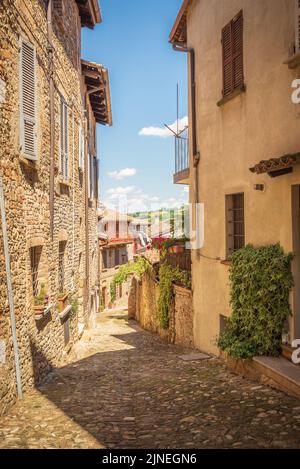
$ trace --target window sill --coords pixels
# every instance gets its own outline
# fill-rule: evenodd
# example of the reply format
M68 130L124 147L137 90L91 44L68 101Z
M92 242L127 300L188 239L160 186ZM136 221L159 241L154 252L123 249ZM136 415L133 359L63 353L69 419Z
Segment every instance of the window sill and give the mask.
M71 185L69 181L62 178L59 179L59 184L63 186L68 187L69 187L70 189Z
M62 320L66 318L69 314L72 308L72 306L70 305L66 307L62 312L58 313L59 318Z
M24 156L20 156L19 159L21 164L32 170L37 171L38 169L37 161L28 159Z
M290 57L289 58L288 60L284 62L285 65L289 65L288 66L290 69L294 69L300 66L300 52L297 53Z
M220 107L227 103L229 101L242 94L242 93L246 92L246 85L244 84L237 88L229 94L223 97L222 99L217 102L217 106Z
M42 310L40 314L39 315L37 310L35 310L35 320L38 321L42 319L50 312L54 305L55 304L48 304L43 311Z

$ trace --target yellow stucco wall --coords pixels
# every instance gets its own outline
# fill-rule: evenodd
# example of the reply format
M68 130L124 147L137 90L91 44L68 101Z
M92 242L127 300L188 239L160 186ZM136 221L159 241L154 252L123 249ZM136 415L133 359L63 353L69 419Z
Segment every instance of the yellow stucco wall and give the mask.
M204 203L205 217L205 240L201 253L208 256L225 258L225 194L245 192L245 224L246 242L256 245L280 242L286 250L292 250L291 211L291 184L300 184L300 167L295 167L294 173L272 179L267 174L257 175L250 173L249 168L262 160L300 151L300 106L291 102L292 81L300 76L300 69L291 70L283 63L291 53L294 40L294 0L194 0L188 12L188 46L195 49L196 75L197 138L201 159L198 168L200 202ZM205 259L193 252L194 327L194 344L205 352L218 353L215 341L219 331L219 314L230 315L228 280L228 267L219 262ZM220 107L216 106L222 95L222 63L221 30L242 8L244 17L244 68L246 91ZM254 191L253 184L266 183L266 192ZM190 196L193 201L193 178L192 176ZM291 333L293 336L293 321L291 321Z

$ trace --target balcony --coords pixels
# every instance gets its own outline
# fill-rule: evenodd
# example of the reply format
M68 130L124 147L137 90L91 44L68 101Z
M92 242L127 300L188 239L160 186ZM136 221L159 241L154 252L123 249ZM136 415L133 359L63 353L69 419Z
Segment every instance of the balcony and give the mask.
M189 146L188 133L187 128L184 133L180 135L175 137L175 173L173 179L174 184L189 184L189 177L190 173L189 166Z

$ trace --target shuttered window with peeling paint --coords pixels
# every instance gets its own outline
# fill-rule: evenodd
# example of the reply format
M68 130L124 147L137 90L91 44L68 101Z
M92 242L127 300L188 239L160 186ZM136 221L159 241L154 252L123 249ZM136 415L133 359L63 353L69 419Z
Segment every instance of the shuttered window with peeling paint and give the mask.
M79 141L79 167L83 172L84 168L84 163L85 145L84 132L83 128L81 124L79 124L79 133L78 137Z
M60 170L62 178L67 181L69 177L69 165L68 142L68 107L63 97L61 97L60 110Z
M228 95L238 88L244 85L243 53L243 13L241 10L238 15L225 26L222 31L223 66L223 95L224 97Z
M25 40L21 39L20 44L20 140L22 155L29 160L37 160L37 107L36 84L36 56L35 47Z

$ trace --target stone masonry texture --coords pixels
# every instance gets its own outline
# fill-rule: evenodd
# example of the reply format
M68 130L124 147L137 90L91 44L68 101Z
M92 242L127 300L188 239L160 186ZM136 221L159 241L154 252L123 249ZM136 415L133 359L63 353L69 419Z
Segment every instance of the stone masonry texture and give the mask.
M27 393L24 400L18 402L0 422L0 448L197 448L300 448L299 426L300 412L300 401L271 388L233 374L227 370L220 359L186 362L179 358L182 354L190 353L191 349L167 343L158 336L143 330L133 321L128 321L126 313L120 311L106 312L101 314L97 320L97 328L85 332L82 339L74 348L68 365L55 369L40 387Z
M84 109L87 109L88 122L86 128L87 148L95 145L95 123L81 73L80 53L81 27L78 9L75 0L64 0L64 15L60 17L54 11L53 20L53 63L55 131L54 230L52 241L50 229L50 111L49 88L50 64L47 33L46 2L42 0L3 0L0 5L0 78L1 82L0 117L0 171L3 178L13 287L21 370L22 386L25 391L40 382L52 368L64 362L65 356L78 337L78 325L87 326L91 321L91 299L93 294L93 312L97 309L98 260L97 223L97 199L90 200L87 211L85 204L86 172L79 169L79 126L84 124ZM30 165L20 152L19 125L20 110L19 75L19 43L21 37L36 46L37 98L37 136L38 158L36 163ZM64 330L66 324L59 318L57 307L53 308L42 321L36 321L34 316L30 258L30 247L38 244L42 249L38 275L39 285L45 283L50 302L56 304L59 293L58 279L59 243L62 239L66 244L64 265L65 269L64 290L78 300L78 312L69 317L70 343L65 347ZM6 359L4 363L0 362L0 416L16 400L16 391L14 364L9 316L3 248L2 229L0 224L0 341L5 345ZM62 184L60 172L60 96L65 98L68 108L69 177L68 184ZM86 235L85 228L87 220L89 225L88 238L89 272L86 271Z

